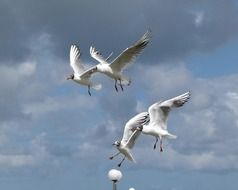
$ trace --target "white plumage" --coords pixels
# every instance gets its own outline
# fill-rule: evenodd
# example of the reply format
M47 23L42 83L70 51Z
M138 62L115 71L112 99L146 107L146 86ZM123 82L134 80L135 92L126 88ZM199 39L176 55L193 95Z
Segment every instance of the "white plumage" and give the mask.
M135 160L132 155L130 151L134 147L135 143L141 132L142 131L136 130L134 130L138 127L140 127L148 122L148 114L147 112L143 112L139 114L130 119L126 124L124 128L124 131L123 136L121 141L116 141L113 143L119 151L118 153L110 157L110 159L114 159L113 158L121 153L125 156L124 157L120 163L117 165L120 167L122 163L125 159L126 158L131 161L135 162Z
M160 140L160 149L161 153L163 151L162 142L162 138L176 139L176 136L168 132L167 127L167 122L169 113L171 109L172 108L176 107L180 107L184 105L184 103L186 103L190 97L190 92L187 92L183 94L173 98L163 101L157 102L150 106L148 110L149 114L148 118L149 116L150 121L148 125L144 125L138 128L137 129L141 131L145 134L154 136L156 139L156 141L154 145L154 150L156 147L156 145L158 141L158 137Z
M88 87L88 92L91 97L90 87L96 90L100 90L101 88L101 84L94 84L90 79L93 73L94 74L97 70L98 69L94 66L86 70L82 64L80 60L80 48L75 45L71 45L70 52L70 65L73 69L74 73L70 75L67 79L68 80L70 79L82 85L84 85Z
M136 58L143 50L147 45L149 42L151 35L151 31L149 30L139 39L140 40L130 47L125 49L123 52L110 63L108 63L108 61L109 57L113 54L110 54L108 58L106 59L103 57L99 51L94 48L96 47L90 47L90 55L100 63L96 66L98 71L106 75L115 80L115 88L117 92L118 90L117 86L118 82L122 90L123 90L123 86L121 85L128 85L132 82L129 79L122 75L123 70L127 68L128 66L134 62Z

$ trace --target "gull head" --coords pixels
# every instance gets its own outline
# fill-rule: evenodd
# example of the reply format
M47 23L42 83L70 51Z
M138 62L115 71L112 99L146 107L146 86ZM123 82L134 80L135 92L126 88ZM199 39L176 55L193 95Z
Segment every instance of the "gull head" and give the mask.
M112 145L114 145L118 147L119 147L121 143L119 141L115 141Z
M72 74L68 76L67 79L68 80L73 80L74 78L74 74Z

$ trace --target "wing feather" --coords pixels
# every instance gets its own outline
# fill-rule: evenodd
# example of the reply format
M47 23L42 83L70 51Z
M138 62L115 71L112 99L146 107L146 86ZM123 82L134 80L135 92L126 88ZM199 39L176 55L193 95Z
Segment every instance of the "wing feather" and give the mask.
M80 51L79 47L75 45L71 45L70 52L70 65L73 69L75 71L73 72L79 75L83 72L85 71L85 70L82 64L80 64Z
M135 130L130 137L127 142L126 145L129 149L132 149L134 146L137 139L141 133L141 131Z
M105 59L99 51L95 49L96 48L91 46L90 49L90 53L91 57L92 57L98 61L99 62L103 64L107 63L107 59Z
M143 112L138 114L129 120L126 124L124 130L123 138L122 139L122 143L126 144L129 143L130 143L130 146L133 147L136 139L139 135L140 134L135 133L136 131L132 129L134 129L143 125L146 123L148 123L149 116L148 112ZM129 139L131 139L130 142L129 141Z
M89 79L93 74L97 72L97 68L98 67L94 66L85 71L79 76L82 78Z
M163 101L154 103L154 104L150 106L148 110L150 119L150 124L156 123L157 125L155 126L160 126L162 129L167 130L167 121L170 110L174 107L180 107L184 105L184 103L186 103L190 97L190 92L187 92L183 94L173 98Z
M147 45L149 42L151 36L151 32L149 29L140 39L139 41L138 41L132 46L128 48L127 48L116 58L114 60L110 65L112 69L117 71L119 72L121 71L134 62L136 58L143 50Z

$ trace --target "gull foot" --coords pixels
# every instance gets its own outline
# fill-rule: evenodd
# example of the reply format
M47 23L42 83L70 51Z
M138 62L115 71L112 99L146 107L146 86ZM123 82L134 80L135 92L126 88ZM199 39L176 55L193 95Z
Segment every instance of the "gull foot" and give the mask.
M156 149L156 145L155 143L153 149L155 150Z

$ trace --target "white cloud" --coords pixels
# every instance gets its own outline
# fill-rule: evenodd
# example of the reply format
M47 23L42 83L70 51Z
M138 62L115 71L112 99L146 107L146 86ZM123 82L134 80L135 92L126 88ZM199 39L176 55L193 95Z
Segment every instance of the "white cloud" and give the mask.
M36 67L36 63L33 61L26 61L28 62L19 63L19 65L11 65L9 66L0 64L0 74L2 79L0 83L0 84L2 91L9 89L10 88L17 88L17 84L18 85L25 82L25 80L27 80L35 73ZM7 89L3 89L3 88L7 88Z
M174 169L178 168L196 170L202 170L221 171L225 170L238 169L236 161L237 158L238 148L231 146L238 143L236 135L238 131L237 122L237 92L235 91L238 80L238 75L234 75L220 78L195 78L186 67L183 63L175 65L169 65L147 66L139 69L138 74L144 78L138 78L134 85L138 85L145 90L140 92L142 97L134 105L134 110L131 105L129 110L140 111L146 111L148 106L155 101L172 97L191 89L191 98L183 107L172 110L168 123L170 132L179 136L176 140L169 140L165 141L164 146L165 151L161 153L152 149L152 145L154 142L154 138L147 136L141 138L133 151L136 159L141 164L136 167L148 166L169 169ZM109 114L112 123L104 123L102 127L100 124L97 128L89 128L86 135L83 139L80 150L84 150L86 155L92 158L95 156L93 152L98 148L108 149L106 142L109 143L122 136L122 129L126 121L130 119L129 116L121 122L116 119L124 113L115 112ZM106 128L111 127L117 129L116 131L111 131ZM136 98L131 95L130 100ZM86 154L87 148L91 150ZM132 90L131 93L139 93ZM132 117L136 113L130 113ZM115 151L112 147L111 151Z
M86 111L94 108L97 106L97 102L95 98L81 95L70 95L66 97L44 97L44 99L38 102L32 102L25 105L24 106L23 110L24 114L33 114L33 116L39 116L51 113L52 112L56 112L68 110L73 110L78 108L82 111Z
M194 12L194 17L195 15L194 20L194 22L196 26L197 27L201 26L203 22L204 18L204 12Z
M220 171L232 169L238 169L238 165L236 161L238 157L237 155L226 155L223 157L216 155L213 151L207 152L187 154L180 153L174 149L168 146L164 152L160 153L159 151L154 151L151 146L151 149L146 149L144 148L139 150L139 154L137 151L138 163L144 167L153 167L167 169L181 169L213 171Z
M3 167L22 167L26 166L33 165L34 161L34 159L32 155L0 155L0 168Z
M237 102L238 92L235 91L238 81L237 75L220 78L204 79L195 78L184 63L155 65L145 64L136 70L136 75L135 80L132 85L121 94L115 93L111 87L109 93L101 94L90 97L86 94L82 95L78 93L79 86L66 86L57 80L66 72L57 68L57 59L52 52L48 51L47 46L44 48L46 61L42 55L31 61L23 63L18 66L1 66L0 73L4 74L5 79L12 89L11 97L18 103L11 106L12 99L5 103L14 110L18 104L17 111L24 115L29 115L32 122L25 121L15 122L16 127L11 128L19 139L18 132L25 132L21 126L29 125L32 129L37 125L40 132L44 127L38 126L45 122L56 125L54 133L60 134L59 130L66 131L78 141L79 145L68 145L77 147L70 152L69 157L73 155L81 158L84 162L88 162L87 158L104 157L106 153L115 152L114 148L108 149L112 142L122 137L124 124L138 111L145 111L151 102L176 96L191 89L192 96L188 103L183 107L173 111L169 123L169 129L179 137L174 141L169 141L165 146L165 152L152 157L152 146L143 143L143 150L135 149L140 155L137 160L141 163L150 164L165 168L180 168L204 170L210 169L215 170L221 170L232 169L232 164L237 168L235 161L238 149L230 145L238 143L236 139L237 128ZM27 143L27 153L21 151L10 154L0 153L0 164L10 167L23 167L39 165L43 165L50 159L57 161L57 154L51 153L50 145L44 142L44 136L39 139ZM7 138L13 134L1 126L2 134L5 138L3 143L16 147L17 141L12 142ZM28 138L35 139L33 132L28 130ZM18 80L9 80L10 75L15 75ZM8 121L13 120L12 110ZM65 118L66 113L71 118ZM37 48L32 52L37 53ZM20 80L21 86L17 87ZM7 127L11 127L7 121ZM45 133L51 133L48 129ZM82 122L85 118L87 123ZM58 142L60 147L62 142ZM230 163L226 163L228 159Z
M190 72L186 67L184 63L177 63L177 65L168 63L169 64L161 64L144 67L140 67L137 72L139 76L143 76L143 78L137 78L136 82L142 85L150 96L159 97L160 98L172 93L179 91L182 93L185 91L191 90L188 87L190 83L194 80L191 73Z
M42 138L42 134L39 134L41 135L35 137L35 139L34 139L27 144L25 144L25 147L20 147L20 149L13 151L10 152L12 153L4 153L3 149L4 147L2 145L2 150L0 154L0 170L1 170L5 168L15 168L32 167L41 165L48 161L50 159L50 155L49 154L46 150L46 148L44 144L44 140ZM10 142L12 147L14 145L9 141L8 141L8 146ZM16 147L14 148L17 148L17 144ZM7 145L6 143L5 146Z
M34 73L36 69L36 63L34 62L25 62L27 63L20 64L18 67L18 72L20 75L27 76L31 76L33 73L34 75Z

